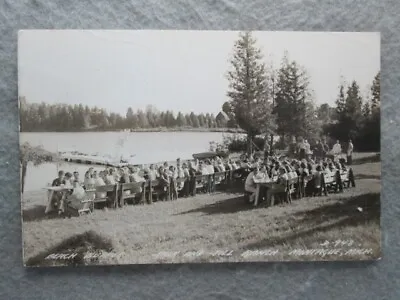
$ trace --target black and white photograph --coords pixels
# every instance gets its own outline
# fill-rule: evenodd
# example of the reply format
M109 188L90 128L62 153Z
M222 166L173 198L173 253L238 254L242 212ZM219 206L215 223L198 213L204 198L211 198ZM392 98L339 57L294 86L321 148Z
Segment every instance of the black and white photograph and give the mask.
M226 31L154 30L21 30L18 35L18 89L20 124L20 163L23 264L28 267L145 264L304 261L347 261L376 260L381 258L380 196L381 192L380 125L380 34L376 32Z

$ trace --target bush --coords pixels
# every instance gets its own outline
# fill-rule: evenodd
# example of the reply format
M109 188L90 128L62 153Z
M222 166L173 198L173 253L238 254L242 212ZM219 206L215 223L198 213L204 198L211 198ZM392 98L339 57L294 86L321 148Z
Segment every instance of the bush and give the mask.
M246 152L247 150L247 137L245 136L238 136L234 135L232 136L224 137L223 143L223 147L229 151L230 152ZM256 147L257 148L253 150L263 150L265 141L264 142L264 138L260 137L256 137L253 141Z

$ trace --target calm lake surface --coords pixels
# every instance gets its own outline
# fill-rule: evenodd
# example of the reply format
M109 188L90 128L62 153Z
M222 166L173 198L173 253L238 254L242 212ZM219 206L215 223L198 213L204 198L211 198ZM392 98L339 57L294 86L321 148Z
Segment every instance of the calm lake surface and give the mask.
M127 157L134 155L132 159L132 163L139 164L145 164L166 161L174 161L179 157L182 159L192 159L192 154L209 150L210 141L221 142L224 136L230 135L229 133L213 132L136 132L132 133L118 132L85 132L83 133L20 133L20 143L28 142L32 145L41 146L45 149L53 152L62 151L70 151L74 150L87 154L99 154L110 155L114 157L118 157L122 156ZM25 181L25 191L39 190L44 187L54 179L57 175L57 168L70 172L79 171L82 178L88 166L68 163L64 163L57 165L53 163L37 166L29 165ZM104 169L100 165L97 169Z

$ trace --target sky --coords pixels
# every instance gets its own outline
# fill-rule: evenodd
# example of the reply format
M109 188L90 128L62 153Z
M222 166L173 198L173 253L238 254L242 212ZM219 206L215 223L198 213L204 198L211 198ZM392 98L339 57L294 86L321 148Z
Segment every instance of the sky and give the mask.
M230 67L229 61L233 53L233 46L238 37L238 31L157 31L143 30L139 31L69 30L25 30L19 32L18 59L19 96L24 96L28 102L35 102L79 104L104 108L110 112L125 114L128 107L144 110L148 104L160 110L218 114L227 98L228 81L225 76ZM374 77L380 69L380 33L306 32L268 32L256 31L252 34L257 38L257 46L261 48L266 65L279 68L284 52L288 50L289 60L294 60L305 68L310 78L310 88L313 92L316 104L328 103L333 106L338 92L338 88L342 81L350 82L355 79L359 84L363 95L367 93Z

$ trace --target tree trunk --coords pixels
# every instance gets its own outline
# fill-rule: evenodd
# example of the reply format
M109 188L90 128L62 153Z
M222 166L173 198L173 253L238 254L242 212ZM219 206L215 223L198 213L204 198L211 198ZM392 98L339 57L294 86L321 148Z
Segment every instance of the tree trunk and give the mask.
M252 134L248 133L247 136L247 152L248 156L252 155L253 151L253 138Z
M270 156L274 155L273 154L273 142L274 136L272 133L270 136L270 149L269 153L270 151Z
M25 183L25 179L27 170L27 163L25 160L23 163L22 161L21 168L21 194L23 194L24 190Z

